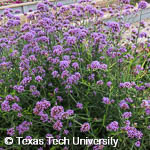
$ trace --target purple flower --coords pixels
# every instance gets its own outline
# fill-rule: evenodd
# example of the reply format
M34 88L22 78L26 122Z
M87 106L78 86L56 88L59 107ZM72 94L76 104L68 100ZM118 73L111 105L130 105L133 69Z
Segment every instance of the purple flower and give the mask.
M78 102L76 105L77 108L82 109L83 109L83 104Z
M9 103L9 101L4 100L1 105L1 110L4 111L9 112L11 109Z
M48 114L43 114L45 113L41 112L38 114L41 118L39 119L42 120L43 123L48 121L48 117L49 119Z
M70 134L69 133L69 130L64 130L63 134L64 133L66 135Z
M75 69L79 69L79 66L77 62L73 62L75 63L72 63L72 67Z
M145 87L150 88L150 83L145 83Z
M146 109L145 108L146 115L150 115L150 108Z
M40 12L46 11L50 10L49 9L47 5L43 3L38 3L37 8L37 10L42 11Z
M21 86L17 86L17 85L12 88L15 90L19 93L21 93L25 91L24 86L20 85Z
M29 130L29 128L32 124L32 122L29 122L26 121L22 122L18 127L17 125L16 130L18 130L19 134L20 135Z
M57 5L57 7L62 7L64 5L60 2L58 2Z
M103 150L104 146L105 145L97 145L93 147L93 150Z
M64 99L60 96L57 96L57 100L60 102L64 101L62 100Z
M62 112L64 112L64 108L61 106L54 106L51 110L51 117L55 119L55 120L59 119Z
M63 60L65 61L60 61L60 65L59 65L62 70L63 70L69 67L70 63L70 61L69 61Z
M7 135L13 136L15 133L15 132L14 128L10 128L8 129L7 130Z
M85 123L81 125L80 131L83 132L88 132L90 129L90 124L87 122L85 122Z
M23 109L16 103L15 102L12 106L12 110L17 111L21 111Z
M100 80L95 83L98 85L103 85L105 83L101 80Z
M29 42L33 40L35 36L34 33L28 32L23 36L24 40L25 40Z
M90 80L94 80L95 78L95 74L94 73L92 74L87 78Z
M93 61L90 66L91 66L91 69L99 69L100 65L99 61Z
M130 98L125 98L125 101L129 103L133 103L133 100Z
M120 101L119 105L121 109L126 109L124 110L129 109L129 106L125 100L121 100L123 101Z
M42 77L40 76L36 76L35 79L38 83L39 82L43 81Z
M62 120L67 119L69 117L69 113L67 112L62 112L61 114L60 112L59 119Z
M140 141L136 141L138 142L135 142L135 146L138 147L140 147L141 144Z
M54 93L58 93L59 88L55 88L54 91Z
M58 120L54 123L53 127L55 130L60 131L62 129L63 125L63 123L59 120Z
M119 129L118 122L116 121L114 121L110 123L106 128L108 131L117 131Z
M129 82L125 82L124 85L124 87L128 88L132 88L132 84Z
M103 99L102 100L104 104L111 104L111 102L108 97L103 97Z
M22 113L19 112L17 115L18 117L22 117Z
M74 111L70 109L66 111L69 115L69 116L74 114Z
M132 86L132 83L128 82L123 82L125 83L120 83L120 86L118 87L123 88L132 88L133 84Z
M32 85L30 85L30 91L32 92L37 90L36 86Z
M56 45L58 46L54 46L53 49L53 54L60 56L63 52L63 47L60 45Z
M146 128L149 130L150 130L150 125Z
M141 9L145 9L147 7L148 3L144 1L140 1L138 5L138 8Z
M69 71L68 70L64 70L61 75L61 78L64 79L64 78L69 76Z
M112 84L112 82L110 81L108 81L107 84L108 87L110 88Z
M14 99L15 98L11 95L7 95L5 98L6 101L13 101Z
M25 139L32 139L32 137L30 136L26 136Z
M31 82L32 78L33 77L26 77L21 81L21 85L26 86L27 86L27 84Z
M150 108L150 100L142 100L141 107L144 108Z
M80 73L76 72L75 74L68 77L66 81L68 84L77 84L79 79L80 79Z
M143 135L141 131L139 131L135 128L134 127L130 127L127 131L127 133L129 138L134 138L141 139Z
M66 41L69 46L70 44L70 46L75 44L76 42L76 37L72 36L68 36L70 37L67 37L67 41Z
M51 103L45 99L41 99L43 100L37 102L35 108L33 110L34 114L40 115L39 114L40 112L44 113L42 112L47 109L51 106Z
M109 22L108 25L109 28L111 28L111 30L113 33L117 33L120 32L120 27L119 23L115 22Z
M39 97L40 96L40 92L37 90L36 90L32 92L32 95L36 97Z
M29 60L31 61L35 61L36 63L37 60L35 56L36 55L30 55Z
M58 71L53 71L52 74L53 78L55 78L59 77Z
M122 118L127 119L131 117L132 115L132 113L130 112L125 112L122 114Z
M97 69L106 70L107 69L107 65L105 64L100 64L100 62L98 61L94 61L90 64L90 68L93 69Z

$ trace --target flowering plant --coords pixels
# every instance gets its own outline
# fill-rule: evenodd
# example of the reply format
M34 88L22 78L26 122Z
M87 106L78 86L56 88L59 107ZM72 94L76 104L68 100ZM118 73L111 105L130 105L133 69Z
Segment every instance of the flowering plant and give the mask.
M140 147L145 150L149 149L149 136L150 124L149 120L150 112L150 99L149 95L150 83L150 62L149 54L150 42L147 34L141 30L145 27L144 21L140 21L138 28L132 29L131 35L123 37L130 28L130 24L125 21L126 16L138 12L132 5L129 5L129 1L120 0L121 5L116 8L97 8L94 3L89 0L81 0L78 4L63 6L60 2L56 6L45 0L44 2L37 5L37 11L28 16L28 23L21 25L19 16L13 15L10 9L5 10L5 14L3 19L8 20L0 26L0 105L1 103L0 114L1 119L0 122L0 144L2 148L19 149L25 147L16 143L8 147L4 142L4 137L10 136L14 138L20 136L29 139L52 137L59 139L63 137L70 139L73 137L105 138L112 137L119 140L117 149L121 150L126 149L136 149ZM62 149L93 149L95 150L104 149L108 150L113 148L107 144L97 145L68 145L64 147L60 145L55 146L49 143L45 143L41 146L37 146L27 145L29 149L55 148ZM141 12L148 4L140 1L138 8ZM115 20L106 22L105 18L105 14L109 14ZM147 38L144 42L140 40Z
M12 4L18 4L26 2L39 1L37 0L2 0L4 1L0 2L0 6L4 6Z

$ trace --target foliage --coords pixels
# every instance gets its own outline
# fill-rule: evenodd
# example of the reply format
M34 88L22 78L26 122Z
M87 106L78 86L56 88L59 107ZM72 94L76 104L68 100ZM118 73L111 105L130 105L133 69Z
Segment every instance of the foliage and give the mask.
M92 149L97 150L102 149L107 150L111 150L113 146L80 145L76 146L72 144L66 146L56 145L46 145L46 141L43 146L22 145L18 145L16 137L23 137L27 139L44 139L48 137L72 139L74 137L97 139L111 137L119 140L118 144L116 149L121 150L129 149L134 150L138 149L143 150L148 150L150 146L149 142L150 118L150 99L149 95L150 87L150 51L149 53L150 45L149 36L140 30L146 28L143 21L140 22L138 27L132 30L131 35L124 38L125 32L130 29L130 24L126 22L126 16L130 14L137 16L132 5L124 4L125 2L121 0L122 4L115 9L110 8L96 8L95 4L84 0L78 4L67 6L62 6L60 2L56 6L49 2L45 1L37 5L37 11L28 16L28 23L21 25L19 17L12 14L10 9L5 10L4 21L0 28L0 52L1 57L0 62L0 101L1 105L0 112L0 146L5 149L20 149L25 147L27 149L41 149L45 147L48 149L62 149L83 150ZM4 143L4 137L11 136L14 140L14 144L9 146ZM147 3L139 3L139 11L147 7ZM110 15L113 21L105 21L105 14ZM144 42L140 41L146 38Z

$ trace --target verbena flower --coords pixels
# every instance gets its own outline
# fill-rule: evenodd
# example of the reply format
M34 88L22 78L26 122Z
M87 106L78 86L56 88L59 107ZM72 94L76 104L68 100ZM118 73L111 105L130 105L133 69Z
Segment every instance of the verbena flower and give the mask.
M59 120L58 120L54 123L53 127L55 130L60 131L62 129L63 125L63 123Z
M127 119L131 117L132 115L132 113L130 112L124 112L122 115L123 118Z
M135 142L135 146L138 147L142 146L141 145L140 141L136 141L138 142Z
M90 129L90 124L87 122L86 122L82 124L80 130L82 132L88 132Z
M119 129L119 125L117 121L114 121L110 123L106 128L108 131L117 131Z
M83 104L78 102L76 105L77 108L82 109L83 109Z
M138 5L138 8L143 9L145 9L147 7L148 3L145 1L140 1Z
M10 128L8 129L7 130L7 135L12 136L15 134L15 129L14 128Z
M32 122L29 122L26 121L22 122L18 127L17 125L16 129L19 133L19 135L20 135L29 130L29 128L32 124Z

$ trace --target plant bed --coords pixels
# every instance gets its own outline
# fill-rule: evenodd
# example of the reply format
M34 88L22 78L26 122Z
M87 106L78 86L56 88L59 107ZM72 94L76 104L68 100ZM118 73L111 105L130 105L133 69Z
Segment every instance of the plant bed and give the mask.
M4 6L8 5L17 4L28 2L39 1L37 0L1 0L0 2L0 6Z
M6 6L0 7L0 12L1 16L3 14L5 9L10 8L15 12L15 11L19 11L19 14L23 14L29 12L30 10L35 11L38 3L42 2L40 1L32 1L34 2L29 2L17 4L10 5ZM64 5L71 4L75 3L77 0L58 0L60 1L56 0L58 1L53 0L49 0L49 2L51 2L55 4L58 4L56 3L60 2Z
M22 25L18 17L8 10L4 17L5 21L0 27L0 125L0 149L5 150L9 149L46 150L109 150L115 149L119 150L134 149L149 150L150 115L150 99L149 95L150 87L150 36L142 30L147 28L142 20L134 29L122 17L125 10L128 12L133 12L128 5L123 3L121 9L113 9L115 20L104 22L105 14L107 15L111 8L101 9L95 8L94 4L85 0L81 3L67 6L55 5L48 6L46 2L37 4L37 10L28 16L28 22ZM128 41L122 46L123 34L131 28L132 34L127 37L123 37ZM148 4L144 2L140 2L138 6L139 11L144 10ZM139 40L144 37L147 39L144 42ZM137 50L140 45L143 51Z

